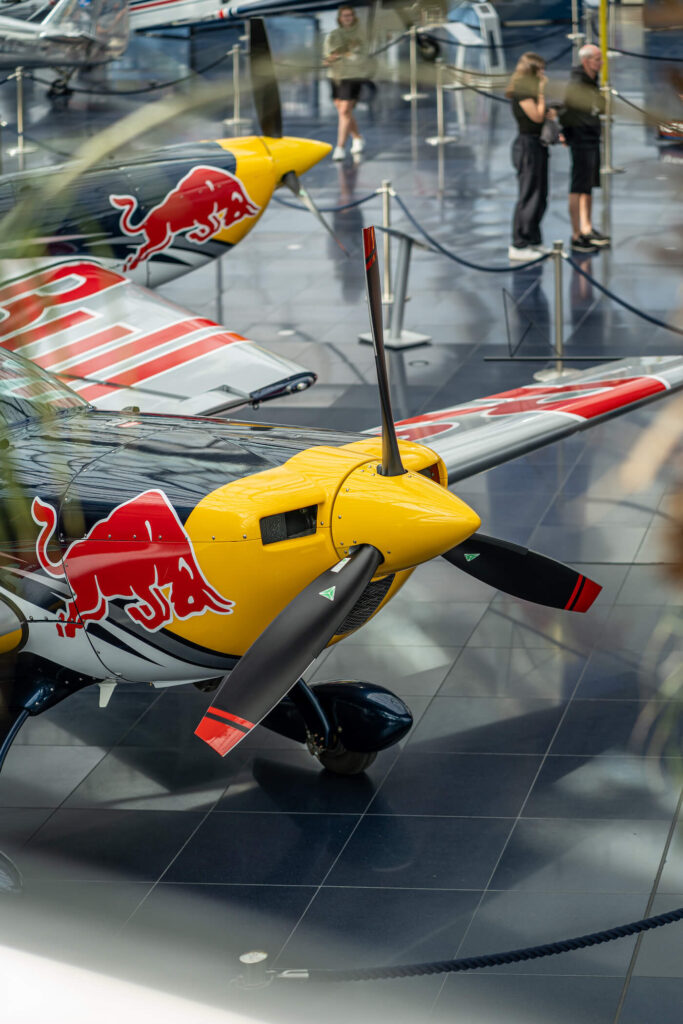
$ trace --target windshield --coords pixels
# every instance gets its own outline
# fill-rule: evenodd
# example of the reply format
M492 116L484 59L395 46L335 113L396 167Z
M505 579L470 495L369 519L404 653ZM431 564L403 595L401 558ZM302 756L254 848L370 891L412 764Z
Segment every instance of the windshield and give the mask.
M0 427L14 425L31 419L40 418L65 409L86 407L86 403L58 379L27 360L9 353L0 349Z

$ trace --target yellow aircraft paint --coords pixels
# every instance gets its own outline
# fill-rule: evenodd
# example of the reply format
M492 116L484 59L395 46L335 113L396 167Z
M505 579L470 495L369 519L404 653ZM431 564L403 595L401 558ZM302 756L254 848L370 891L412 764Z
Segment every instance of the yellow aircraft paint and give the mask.
M377 473L382 441L370 439L338 447L314 447L297 454L282 465L233 481L203 498L184 523L205 578L220 594L236 603L230 616L211 612L182 621L176 619L167 629L194 643L227 654L242 655L274 617L314 578L337 562L356 544L369 543L381 550L384 558L374 578L397 574L377 611L402 587L415 566L461 542L479 527L479 517L443 486L420 473L433 467L440 480L445 480L445 469L436 455L424 446L400 441L401 456L408 472L402 477L385 478ZM317 506L316 533L264 545L259 524L263 517L313 506Z
M287 137L273 139L257 136L250 136L245 138L216 140L223 149L232 153L236 159L236 175L242 183L251 200L261 208L256 218L247 217L232 226L219 231L213 238L230 245L236 244L250 231L262 215L283 175L292 170L302 175L331 151L331 145L316 140Z

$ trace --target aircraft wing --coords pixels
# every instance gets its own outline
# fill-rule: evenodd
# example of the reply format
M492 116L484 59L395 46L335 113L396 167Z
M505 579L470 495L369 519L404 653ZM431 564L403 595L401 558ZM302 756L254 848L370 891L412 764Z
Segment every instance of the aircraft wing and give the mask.
M425 444L439 454L447 465L450 484L493 467L612 417L631 410L683 387L683 356L651 356L632 358L599 365L556 384L532 384L463 404L413 417L397 423L398 437Z
M194 315L112 270L92 262L76 259L32 266L31 271L17 277L17 264L0 263L0 344L51 371L94 406L113 410L137 405L142 411L197 415L219 414L249 403L260 402L308 387L317 375L288 360L275 355L208 318Z

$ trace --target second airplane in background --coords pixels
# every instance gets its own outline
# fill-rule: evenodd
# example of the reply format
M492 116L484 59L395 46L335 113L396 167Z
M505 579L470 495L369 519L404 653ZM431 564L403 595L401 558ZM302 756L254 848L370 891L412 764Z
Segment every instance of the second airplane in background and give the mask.
M103 408L120 409L134 404L146 411L213 414L306 388L316 376L291 361L279 358L203 316L197 316L139 286L161 284L215 259L237 244L261 218L276 188L284 184L315 208L298 179L330 151L328 143L282 136L280 103L263 23L251 25L254 96L263 135L172 146L115 165L92 167L71 181L64 168L48 167L4 177L0 185L0 344L58 375L87 400ZM46 190L60 173L67 183L47 202Z

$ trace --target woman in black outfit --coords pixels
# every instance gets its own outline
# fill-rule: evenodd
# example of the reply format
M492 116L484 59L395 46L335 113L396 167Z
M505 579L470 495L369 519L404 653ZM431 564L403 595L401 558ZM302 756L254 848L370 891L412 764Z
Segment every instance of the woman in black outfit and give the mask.
M546 76L544 58L532 52L527 52L520 57L505 94L512 102L512 111L518 125L518 134L512 145L512 161L518 176L519 196L513 219L513 238L508 253L510 259L524 261L538 259L542 257L540 223L546 208L548 183L548 147L541 142L541 129L547 114L545 95Z

